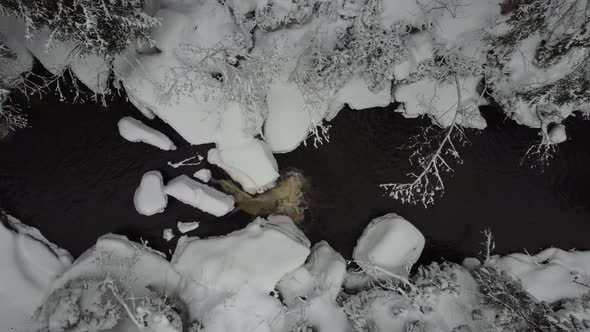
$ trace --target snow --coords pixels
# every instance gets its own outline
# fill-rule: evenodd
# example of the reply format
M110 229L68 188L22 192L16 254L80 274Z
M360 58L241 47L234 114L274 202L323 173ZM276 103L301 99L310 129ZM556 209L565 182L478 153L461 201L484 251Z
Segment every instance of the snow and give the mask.
M146 125L140 121L128 116L119 120L118 125L119 132L122 137L131 142L143 142L154 146L164 150L174 150L177 148L174 144L166 135Z
M211 171L208 169L201 169L199 170L193 174L193 177L205 183L207 183L211 180L212 176Z
M174 234L172 229L170 228L165 228L163 231L163 236L162 234L163 239L167 241L167 242L171 241L174 237Z
M138 213L148 216L163 212L167 205L168 200L166 195L164 192L163 179L161 173L158 171L149 171L144 174L139 185L134 194L134 206Z
M434 122L444 127L448 127L453 123L457 110L457 89L454 83L446 82L438 82L432 79L427 78L416 82L407 84L400 84L394 87L394 97L396 101L403 103L403 107L398 110L406 117L416 117L422 114L426 114L430 116ZM487 125L485 119L481 116L478 106L484 104L484 100L481 95L477 90L477 86L481 78L477 76L459 77L459 83L461 90L461 106L462 110L457 116L455 123L462 126L480 129L484 129Z
M177 222L177 227L179 231L183 234L184 234L198 228L200 223L195 221L196 222L179 222L181 221Z
M408 78L410 74L415 70L420 63L431 58L433 54L434 41L431 35L425 32L421 32L409 36L406 42L406 46L408 54L406 60L400 63L394 64L394 74L396 80L403 80Z
M252 194L261 192L273 186L279 176L278 167L269 147L264 141L257 139L252 139L241 145L227 147L219 146L209 151L207 161L221 168L229 174L233 180L239 183L246 192Z
M384 107L388 105L392 102L391 91L391 83L389 80L383 89L377 92L370 91L367 84L361 77L355 76L342 87L338 91L335 96L335 100L339 103L348 105L352 109L359 110L377 107Z
M418 0L384 0L382 5L383 10L381 14L381 23L383 27L388 27L395 23L404 22L416 25L420 25L423 21L422 13L423 11Z
M568 252L555 248L549 248L535 255L521 254L513 254L501 257L497 256L491 258L490 263L505 271L521 282L524 289L538 300L550 303L567 298L578 298L587 293L590 282L590 251L572 251Z
M47 288L60 274L64 272L71 263L71 256L64 250L57 247L48 241L34 228L27 226L10 216L6 216L6 224L0 223L0 279L0 330L7 331L27 328L32 326L31 316L36 308L47 294Z
M23 52L23 48L27 50L49 71L55 74L59 74L69 68L78 79L91 90L97 93L104 93L108 87L108 79L110 75L110 68L106 60L100 57L93 55L80 55L76 54L76 45L65 42L53 40L48 50L48 42L51 33L48 28L43 28L36 32L31 39L25 39L25 33L24 22L19 18L0 15L0 33L8 37L7 46L12 50L17 52L19 60L21 64L20 69L23 72L31 68L29 55Z
M565 128L566 127L562 124L556 124L551 129L548 134L549 139L552 144L558 144L563 142L567 140L567 136Z
M177 297L181 281L180 275L173 269L171 264L165 259L161 253L154 251L143 245L129 241L126 237L109 234L99 238L95 246L88 250L80 257L74 263L71 267L52 283L49 293L56 294L52 297L59 299L59 294L73 282L86 281L98 281L113 280L122 294L129 294L137 298L141 298L150 294L150 289L162 289L171 297ZM52 314L60 309L50 295L37 315L42 328L47 326L60 317ZM111 332L124 332L138 331L126 314L122 313L120 320ZM77 303L81 308L89 313L100 313L100 307L96 307L93 302L84 300Z
M358 240L353 252L353 258L358 265L362 267L364 273L348 275L345 284L345 288L357 288L374 278L381 279L387 279L392 275L407 276L412 266L419 258L425 244L425 238L416 227L400 216L394 213L390 213L372 220L367 226Z
M269 294L283 275L303 264L309 252L308 248L290 237L277 227L267 227L267 221L261 218L257 218L245 228L222 237L203 239L187 239L180 242L172 260L175 269L187 279L182 293L187 294L183 299L188 303L191 319L197 319L207 327L207 331L280 331L283 309L281 303Z
M184 203L190 205L203 211L218 217L222 216L233 210L235 201L233 197L225 194L211 187L193 180L186 175L181 175L169 181L165 188L164 192Z

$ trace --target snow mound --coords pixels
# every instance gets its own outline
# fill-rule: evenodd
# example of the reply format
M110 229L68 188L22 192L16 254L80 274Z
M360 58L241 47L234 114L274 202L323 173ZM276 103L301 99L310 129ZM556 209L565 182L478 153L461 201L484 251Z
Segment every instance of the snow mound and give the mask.
M587 293L590 282L590 251L572 251L568 252L555 248L549 248L533 256L526 254L512 254L502 257L496 256L491 258L490 263L512 276L522 283L523 288L538 300L551 303L568 298L578 298Z
M198 222L179 222L181 221L177 222L177 227L179 231L183 234L184 234L198 228L200 223Z
M33 313L48 293L48 288L51 284L71 263L71 256L64 250L57 247L45 239L37 229L25 225L11 217L2 215L6 224L0 223L0 276L0 330L4 331L29 330L33 323L30 318Z
M139 186L136 190L134 196L134 204L138 213L148 216L163 212L167 205L168 200L164 190L162 175L159 171L149 171L143 175Z
M353 253L353 258L365 273L348 275L345 284L345 288L357 288L371 279L387 279L390 275L407 276L412 266L419 258L425 244L425 239L421 232L409 222L395 213L391 213L378 218L370 222L359 239Z
M263 141L257 139L253 139L241 145L231 146L226 147L220 146L209 151L207 159L209 163L216 165L228 173L232 179L239 183L245 191L251 194L259 193L273 186L276 180L279 176L277 163L268 145Z
M212 176L211 171L208 169L201 169L199 170L193 174L193 177L205 183L207 183L211 180Z
M154 146L164 150L175 150L176 146L167 136L160 132L131 117L128 116L121 119L118 123L118 127L120 135L127 140L133 142L143 142Z
M283 306L278 299L269 295L281 277L304 263L305 259L309 253L309 248L294 240L277 227L267 227L267 220L258 218L245 228L223 237L203 239L190 238L179 242L178 247L172 259L175 269L184 276L186 280L184 293L187 297L191 319L197 319L210 331L238 332L243 331L282 331Z
M187 204L218 217L222 216L233 210L235 201L233 197L204 184L198 182L185 175L181 175L169 181L165 188L165 193Z

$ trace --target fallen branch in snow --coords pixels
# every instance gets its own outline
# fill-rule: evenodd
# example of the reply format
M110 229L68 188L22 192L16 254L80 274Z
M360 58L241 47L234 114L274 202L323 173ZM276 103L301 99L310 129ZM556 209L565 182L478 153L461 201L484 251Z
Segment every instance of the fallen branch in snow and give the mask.
M167 162L168 166L170 166L174 168L178 168L182 166L195 166L200 165L202 161L204 158L201 156L197 154L196 156L190 157L183 160L179 162L173 163L169 161ZM189 161L196 159L194 158L198 158L198 163L189 163Z
M400 200L405 203L416 204L420 203L426 207L434 202L434 198L437 193L443 194L445 189L442 177L440 172L453 172L453 169L444 158L449 155L458 163L462 162L453 140L457 140L460 144L466 141L465 135L462 128L457 123L459 116L463 115L461 88L459 81L458 75L454 74L457 93L456 111L451 124L442 135L442 139L436 144L436 148L433 152L425 153L424 148L430 148L441 135L430 136L430 127L426 128L409 147L415 149L410 158L411 159L417 159L418 165L422 170L419 174L411 173L407 174L414 180L409 183L395 183L381 184L380 187L386 190L388 196Z

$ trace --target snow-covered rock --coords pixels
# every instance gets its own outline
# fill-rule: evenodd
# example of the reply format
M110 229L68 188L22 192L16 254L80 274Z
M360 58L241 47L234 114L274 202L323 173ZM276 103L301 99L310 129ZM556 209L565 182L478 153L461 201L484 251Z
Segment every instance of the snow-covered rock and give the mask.
M212 176L211 171L208 169L201 169L199 170L193 174L193 177L205 183L207 183L211 180Z
M223 193L214 188L196 181L185 175L181 175L169 181L164 190L166 194L171 196L186 204L187 204L218 217L222 216L233 210L235 201L233 197Z
M353 253L353 258L363 271L359 273L352 273L347 276L344 284L345 288L354 289L362 286L369 281L376 279L389 279L392 275L404 277L408 275L412 266L419 258L425 244L425 239L421 232L409 222L394 212L372 220L367 226L358 240Z
M216 165L228 173L232 179L239 183L245 191L252 194L261 192L273 186L279 176L277 163L268 146L265 142L257 139L253 139L241 145L225 147L219 146L209 151L207 159L209 163Z
M309 248L294 240L287 233L276 227L268 227L265 219L257 218L245 228L221 237L202 239L190 239L179 245L172 260L177 270L216 289L236 289L245 285L270 292L283 275L303 264L309 253Z
M30 318L37 307L48 293L48 289L52 282L63 273L71 263L71 256L64 250L57 247L45 239L38 230L20 223L19 221L7 215L6 226L0 221L0 283L0 331L11 331L32 330L33 323Z
M158 213L163 212L167 205L168 200L164 190L163 179L161 173L158 171L149 171L144 174L139 185L134 194L134 204L138 213L148 216Z
M172 240L174 237L174 233L172 229L170 228L165 228L163 231L162 238L168 242Z
M172 141L164 134L146 125L140 121L131 117L127 116L118 121L118 127L120 135L127 140L133 142L143 142L154 146L164 150L175 150L176 147Z
M195 221L196 222L179 222L181 221L177 222L177 227L179 231L183 234L184 234L198 228L200 223Z
M523 288L538 300L552 303L559 300L569 298L577 298L588 292L588 285L590 285L590 251L566 251L555 248L549 248L535 255L521 254L511 254L503 257L495 256L490 259L490 264L502 269L522 283Z
M305 264L286 275L279 281L276 287L292 315L288 315L286 324L293 330L303 321L320 331L349 331L349 325L347 317L343 310L335 301L341 287L346 271L346 263L340 254L334 251L324 240L311 247L311 253Z
M309 253L308 248L284 233L276 227L267 227L267 223L263 218L258 218L245 228L222 237L203 239L187 239L180 241L172 260L175 269L186 278L184 294L191 318L198 320L210 331L230 332L253 331L283 331L283 309L281 303L275 298L269 295L281 277L302 264Z
M550 142L553 144L558 144L563 142L567 140L567 136L565 128L566 127L562 124L557 124L552 127L548 133L548 137Z

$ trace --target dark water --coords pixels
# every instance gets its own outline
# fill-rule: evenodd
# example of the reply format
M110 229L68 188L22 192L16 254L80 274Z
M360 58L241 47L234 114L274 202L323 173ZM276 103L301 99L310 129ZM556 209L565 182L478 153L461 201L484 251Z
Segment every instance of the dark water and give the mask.
M516 125L493 108L483 109L490 127L482 132L469 132L470 145L460 150L464 163L455 168L457 174L445 177L446 193L430 208L403 205L383 196L378 183L401 181L410 169L407 159L409 152L398 149L427 121L404 119L390 107L360 111L343 110L333 122L330 143L318 148L302 147L291 153L277 156L281 169L296 168L303 172L310 182L310 210L304 229L313 242L324 239L345 256L349 256L364 226L373 218L389 212L397 212L415 224L427 237L427 247L421 260L429 261L441 258L456 260L475 255L481 250L482 230L489 227L495 235L498 253L526 250L533 251L550 246L584 249L590 248L590 176L589 121L567 121L569 140L561 145L558 156L543 173L519 166L520 160L527 148L537 140L536 131ZM216 219L172 199L164 213L149 217L138 215L133 206L133 194L144 172L159 169L168 180L182 173L191 174L201 166L174 169L165 165L169 161L177 161L207 151L206 147L191 147L159 120L146 122L170 135L180 149L167 153L145 144L127 142L119 136L116 123L122 116L131 115L140 118L140 114L121 98L115 98L106 109L95 103L69 104L47 96L42 100L30 100L30 128L19 132L7 142L0 143L0 204L7 211L23 221L40 229L45 236L76 256L94 244L97 237L108 232L122 233L136 240L145 239L154 247L166 252L174 248L175 242L166 243L161 236L163 228L174 228L177 221L201 221L201 227L189 234L200 236L220 235L242 227L253 218L240 212Z

